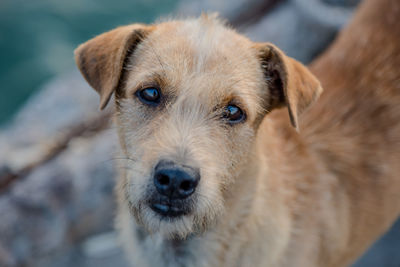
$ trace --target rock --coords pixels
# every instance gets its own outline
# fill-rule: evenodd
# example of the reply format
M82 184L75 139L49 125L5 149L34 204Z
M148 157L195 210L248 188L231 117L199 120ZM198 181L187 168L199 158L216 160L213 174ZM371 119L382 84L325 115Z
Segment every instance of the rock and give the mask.
M400 218L391 228L385 235L376 242L374 244L352 267L375 267L379 266L390 267L396 267L400 266L400 253L399 255L400 247Z
M98 114L98 97L95 91L91 89L77 71L62 75L52 80L41 89L38 93L34 95L18 113L9 125L0 132L0 169L8 168L11 173L28 165L45 156L49 146L51 146L48 141L61 135L68 130L68 128L86 119L94 117Z
M201 12L208 13L216 12L220 13L221 17L225 18L229 20L233 20L240 14L245 13L245 11L251 9L252 7L259 6L267 2L278 2L274 0L231 0L227 5L226 1L220 0L201 0L199 1L182 1L177 10L176 13L181 14L192 16L198 16Z
M36 168L28 175L19 179L12 184L6 193L2 194L0 198L0 214L6 214L0 222L0 247L6 253L0 253L0 266L15 266L9 263L28 264L33 264L36 259L61 250L67 250L77 242L80 242L91 235L111 230L113 226L113 218L115 207L112 191L114 186L114 173L112 160L116 142L116 135L114 131L110 130L101 132L95 136L88 138L75 138L66 149L55 158L43 165ZM11 259L1 255L12 255Z
M293 1L284 2L278 5L270 15L262 18L258 23L249 26L244 29L247 35L253 40L261 42L271 42L279 47L290 56L304 63L308 63L319 54L332 42L335 37L337 32L347 23L350 18L355 6L351 5L342 6L336 5L329 5L318 0L291 0Z

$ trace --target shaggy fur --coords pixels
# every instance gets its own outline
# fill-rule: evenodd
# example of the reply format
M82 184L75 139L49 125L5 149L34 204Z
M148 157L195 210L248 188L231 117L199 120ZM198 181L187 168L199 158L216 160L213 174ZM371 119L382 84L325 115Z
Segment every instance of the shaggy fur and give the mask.
M80 46L76 51L76 61L84 77L100 93L102 109L115 92L116 120L124 161L120 168L117 190L119 205L117 220L125 250L134 266L204 266L333 267L349 265L381 234L387 229L400 213L400 74L400 27L396 20L400 15L400 3L393 0L368 0L360 8L353 21L327 53L310 67L326 90L319 101L306 110L322 91L320 83L308 69L269 43L254 43L230 29L215 17L205 15L197 19L170 21L150 26L137 24L121 27L101 35ZM201 179L195 193L187 201L193 212L179 217L165 218L151 210L148 204L149 198L155 191L152 178L155 166L162 158L200 169ZM148 87L159 87L162 93L161 103L156 107L145 105L135 96L135 92ZM246 121L230 126L221 115L227 105L234 103L246 113Z

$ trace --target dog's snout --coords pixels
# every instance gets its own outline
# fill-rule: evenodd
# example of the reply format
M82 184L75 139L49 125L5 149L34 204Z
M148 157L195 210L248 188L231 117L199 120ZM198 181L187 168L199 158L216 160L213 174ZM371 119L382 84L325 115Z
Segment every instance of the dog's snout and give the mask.
M193 167L183 166L167 161L160 161L155 168L154 177L154 184L157 190L160 194L168 197L171 199L184 199L193 194L197 186L200 179L200 174L198 169Z

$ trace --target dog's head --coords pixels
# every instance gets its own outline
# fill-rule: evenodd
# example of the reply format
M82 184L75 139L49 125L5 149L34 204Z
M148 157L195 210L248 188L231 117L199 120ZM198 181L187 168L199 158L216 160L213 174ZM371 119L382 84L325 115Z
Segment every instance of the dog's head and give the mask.
M298 115L322 92L319 82L303 65L290 58L270 43L254 43L225 26L215 17L203 16L198 19L167 22L149 26L137 24L121 27L96 37L78 47L75 53L78 67L89 84L101 95L101 109L105 107L111 96L115 94L118 128L124 157L130 159L121 189L125 199L137 221L151 232L160 232L165 235L183 237L191 233L205 230L224 210L225 193L252 158L255 136L263 117L274 108L287 106L293 127L298 127Z

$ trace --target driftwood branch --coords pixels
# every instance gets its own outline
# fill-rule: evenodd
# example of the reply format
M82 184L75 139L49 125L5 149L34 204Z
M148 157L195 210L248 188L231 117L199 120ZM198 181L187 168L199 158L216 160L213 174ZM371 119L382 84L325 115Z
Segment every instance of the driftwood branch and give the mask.
M84 136L91 136L106 128L109 124L111 116L111 112L104 113L104 112L91 118L87 118L75 124L65 128L64 133L56 135L39 143L38 145L44 153L38 153L38 157L16 169L6 165L0 167L0 193L4 192L14 181L23 177L30 173L35 168L42 165L50 160L54 158L67 148L72 139Z

